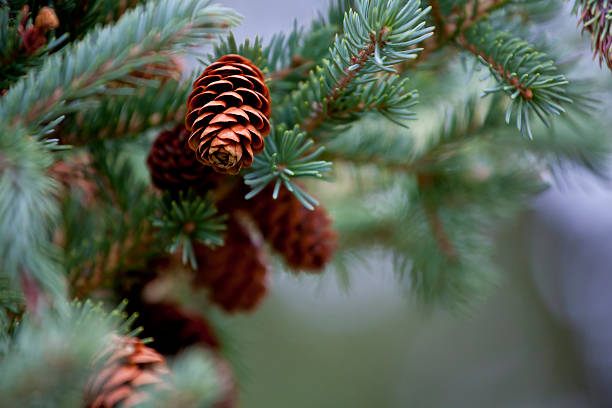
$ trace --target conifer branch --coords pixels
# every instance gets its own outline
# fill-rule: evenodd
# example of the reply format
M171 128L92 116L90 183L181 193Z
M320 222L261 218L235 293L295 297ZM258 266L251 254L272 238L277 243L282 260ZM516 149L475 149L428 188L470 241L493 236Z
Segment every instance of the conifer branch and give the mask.
M464 36L460 35L457 40L460 44L476 56L482 58L489 66L493 70L502 78L507 82L514 87L515 90L519 92L522 97L527 100L533 99L533 90L524 84L519 82L519 80L517 76L500 62L494 60L494 58L490 55L485 54L485 51L479 49L474 45L468 43Z
M186 194L180 193L178 198L166 193L159 201L157 207L157 213L153 218L153 226L159 229L157 234L165 243L169 253L174 253L179 250L182 252L182 260L183 264L189 263L193 269L197 270L197 263L193 247L195 241L211 247L219 246L223 244L222 234L226 228L225 222L227 217L223 215L219 215L213 203L209 200L197 196L191 191Z
M543 53L538 51L530 44L508 33L495 31L489 24L481 23L471 27L464 35L458 38L459 44L478 57L483 64L489 68L498 85L484 91L484 95L499 92L504 92L510 97L511 102L506 112L506 122L509 123L512 115L516 115L516 125L523 135L533 139L529 118L529 114L536 114L546 126L549 126L549 116L558 115L565 111L564 105L572 103L571 99L567 96L566 86L568 82L564 75L557 73L557 69L552 61Z
M366 0L358 0L355 5L356 9L347 13L344 20L344 35L337 36L331 49L329 60L325 60L322 66L312 71L308 80L300 84L297 90L284 101L285 111L278 112L281 121L290 125L299 124L301 128L312 133L328 121L332 126L334 122L347 123L354 120L357 116L351 114L359 112L364 108L374 106L399 122L411 115L405 105L406 99L414 96L407 97L404 93L397 93L384 104L377 103L382 93L370 92L367 98L363 97L359 100L354 96L363 94L363 86L380 81L380 72L395 73L394 65L413 57L421 49L409 47L420 42L431 35L432 27L425 27L424 19L430 8L420 10L419 2L411 0L405 4L387 0L379 4ZM353 96L351 102L346 102L344 98ZM397 104L402 105L402 110Z
M424 207L426 218L436 243L439 248L441 253L451 260L457 260L458 254L451 239L447 233L442 220L439 214L438 208L433 202L424 202ZM435 183L435 179L432 175L425 173L417 173L416 177L419 190L427 191L429 189L436 188L432 185Z
M36 126L80 107L79 100L106 90L105 85L110 82L129 78L131 73L150 63L162 62L164 58L159 56L161 52L171 52L201 44L201 40L223 32L225 28L238 22L238 15L229 9L217 6L210 6L208 0L170 0L163 2L151 2L137 7L126 13L116 25L98 28L89 33L80 41L47 58L39 71L17 82L0 101L0 120L7 122L13 126L19 123L29 126Z
M61 298L65 293L65 284L59 264L59 252L50 241L51 232L58 219L57 205L53 194L58 186L45 174L45 170L51 163L51 156L44 144L28 136L27 132L22 128L7 129L5 124L0 124L0 232L0 276L5 278L13 288L20 288L22 282L21 277L25 275L37 281L44 290L56 298Z
M69 115L60 125L54 136L61 140L63 144L80 145L99 140L111 139L120 137L124 139L137 135L148 129L170 123L178 123L184 120L185 110L185 101L191 90L191 81L178 82L174 80L168 80L158 88L152 87L135 90L127 95L110 96L105 98L94 107Z
M301 128L307 132L311 132L318 128L327 117L333 115L333 111L329 112L329 107L333 105L339 97L346 89L355 78L360 71L374 54L377 47L383 47L387 41L383 40L388 36L389 28L385 26L378 32L374 33L370 33L369 38L370 42L356 55L352 55L350 59L350 65L344 69L344 75L338 79L336 85L332 88L326 101L327 106L324 107L320 105L315 109L314 114L309 117L301 124Z
M275 200L282 185L295 194L296 198L307 208L312 210L318 204L317 200L304 191L293 179L306 177L322 179L324 174L331 170L332 163L326 161L318 160L324 149L320 147L313 150L314 141L307 138L306 133L300 130L297 126L290 130L285 129L282 125L277 128L273 126L271 133L268 137L263 153L255 157L253 165L247 172L244 178L246 184L250 186L252 190L246 195L245 199L250 199L262 191L269 183L274 183L273 196Z

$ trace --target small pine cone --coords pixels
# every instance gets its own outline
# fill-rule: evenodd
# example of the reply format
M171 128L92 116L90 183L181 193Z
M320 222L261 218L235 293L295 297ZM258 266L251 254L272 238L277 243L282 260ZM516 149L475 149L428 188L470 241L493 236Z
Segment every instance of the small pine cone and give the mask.
M40 9L36 17L35 22L35 26L42 29L44 31L49 31L47 30L55 29L59 27L59 20L55 12L52 7L45 6Z
M284 258L291 267L313 271L321 271L326 264L331 260L336 247L337 234L331 227L331 220L328 214L321 206L317 206L313 211L306 209L291 192L284 187L280 189L276 201L272 197L272 185L250 200L246 202L247 208L259 227L264 237Z
M212 167L217 172L236 175L241 169L251 167L254 155L260 153L264 147L263 139L270 131L270 95L262 73L251 61L238 55L231 54L225 56L206 68L202 74L195 82L187 103L186 127L190 132L189 145L201 162Z
M269 268L263 241L244 215L238 212L233 214L228 223L228 227L224 246L212 249L199 243L194 247L198 268L195 280L196 285L208 287L210 300L228 312L252 310L260 303L267 291L269 276Z
M102 368L88 381L85 391L85 408L132 408L148 400L146 388L151 386L162 387L166 386L164 377L169 373L165 363L165 359L158 352L146 346L137 338L121 336L114 336L111 346L99 357L104 361Z
M190 189L203 193L212 188L221 180L222 176L198 162L187 146L188 133L182 123L174 128L161 132L152 144L147 160L153 184L159 189L174 192Z
M151 346L164 355L175 355L187 347L198 345L211 350L219 350L221 345L213 329L203 317L188 313L173 304L161 302L157 303L143 303L129 309L138 314L137 326L143 326L142 337L152 337L154 340Z

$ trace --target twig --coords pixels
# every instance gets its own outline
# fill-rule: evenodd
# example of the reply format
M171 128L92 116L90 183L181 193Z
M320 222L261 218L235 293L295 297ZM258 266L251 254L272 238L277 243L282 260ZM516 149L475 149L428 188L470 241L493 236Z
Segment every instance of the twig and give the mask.
M272 81L283 80L294 72L305 67L312 65L314 61L310 59L305 59L299 55L294 55L290 65L280 69L271 73L267 76L266 80Z
M533 92L529 87L525 88L519 81L518 77L512 74L512 72L506 71L501 63L496 63L494 59L480 50L473 44L469 44L463 35L460 35L457 39L460 44L466 49L475 55L481 57L510 84L515 87L525 99L530 100L533 98Z
M351 57L351 66L344 70L345 74L332 89L325 103L327 105L326 108L333 105L336 100L340 97L342 93L349 85L368 60L374 53L377 45L382 46L386 42L381 38L384 38L389 30L387 27L383 27L379 33L370 33L370 42L367 48L360 51L358 55ZM318 106L315 111L314 115L306 119L301 125L302 129L310 133L318 127L328 118L330 110L326 109L322 106ZM354 67L351 71L350 67Z
M456 261L458 260L458 253L451 239L447 233L443 223L439 215L437 206L434 204L429 202L425 202L424 207L427 220L437 245L440 250L449 260ZM431 174L423 173L417 173L417 182L420 189L426 190L435 182L434 178Z

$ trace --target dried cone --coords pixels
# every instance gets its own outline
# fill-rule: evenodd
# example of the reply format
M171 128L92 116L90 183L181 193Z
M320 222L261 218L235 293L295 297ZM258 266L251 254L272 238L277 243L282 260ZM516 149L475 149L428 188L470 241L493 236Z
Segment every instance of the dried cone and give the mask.
M272 198L272 185L247 202L248 210L258 225L264 237L284 258L289 265L295 268L313 271L321 271L326 264L331 260L336 247L337 234L331 227L331 220L328 214L321 206L317 206L313 211L306 209L293 194L283 187L279 191L277 199Z
M222 176L216 173L209 167L198 162L187 145L188 133L182 124L170 130L162 131L157 137L153 143L147 159L147 164L149 168L153 184L160 189L175 192L190 189L203 193L212 188L221 180Z
M85 395L85 408L132 408L148 400L147 388L152 386L163 387L165 383L165 377L169 372L166 366L164 358L156 351L146 346L137 338L121 336L115 336L111 346L100 356L105 359L102 369L91 378L86 386Z
M236 213L230 218L224 246L212 249L200 244L195 246L195 253L198 264L198 268L195 280L195 284L209 288L210 300L228 312L252 310L260 303L267 291L268 283L268 263L263 241L242 213Z
M194 89L187 101L186 127L190 132L189 145L201 162L212 167L218 173L237 174L240 170L251 166L255 154L260 153L264 147L263 139L270 131L269 119L270 115L270 96L261 71L246 58L232 54L223 57L205 69L201 76L194 83Z

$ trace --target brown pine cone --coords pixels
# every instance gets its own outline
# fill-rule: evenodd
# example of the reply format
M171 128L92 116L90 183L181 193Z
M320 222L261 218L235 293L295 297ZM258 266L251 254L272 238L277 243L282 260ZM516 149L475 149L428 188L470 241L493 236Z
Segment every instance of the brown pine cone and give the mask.
M161 387L165 385L165 377L169 372L165 363L165 359L158 352L146 346L137 338L121 336L114 336L111 346L100 356L104 362L101 370L89 379L85 392L85 408L130 408L147 401L148 397L146 387L154 386Z
M252 310L260 303L267 291L269 277L267 257L262 239L248 222L245 216L239 213L234 213L228 223L228 227L224 246L213 249L201 244L195 244L194 249L198 265L195 281L197 285L209 288L209 294L210 300L228 312Z
M39 11L34 23L36 24L27 26L27 22L29 15L29 6L25 5L22 9L23 18L18 29L20 35L22 39L22 44L27 54L33 54L46 44L47 41L46 34L49 30L54 29L59 27L59 20L52 7L42 7Z
M137 312L138 316L136 326L143 326L142 337L152 337L154 340L151 346L164 355L175 355L187 347L198 345L211 350L219 350L221 345L213 329L203 317L188 313L173 304L164 302L154 303L143 303L130 307L130 311Z
M59 26L59 20L55 12L52 7L45 6L40 9L36 17L35 22L35 26L40 28L45 31L58 28Z
M246 201L247 209L259 227L264 237L284 258L289 265L295 268L309 270L314 272L319 271L331 260L336 247L337 234L331 227L332 220L322 206L318 206L312 211L306 209L284 186L280 189L276 201L272 197L273 186L271 185L250 200Z
M215 186L224 177L197 161L192 152L187 146L188 133L183 124L179 124L175 128L161 132L152 144L147 161L153 183L158 189L176 192L192 188L199 193L204 193Z
M189 145L201 162L212 167L217 172L236 175L240 170L251 166L254 155L260 153L264 147L263 139L270 131L270 95L262 73L251 61L238 55L231 54L223 57L206 68L202 74L195 82L187 103L186 127L190 132Z

